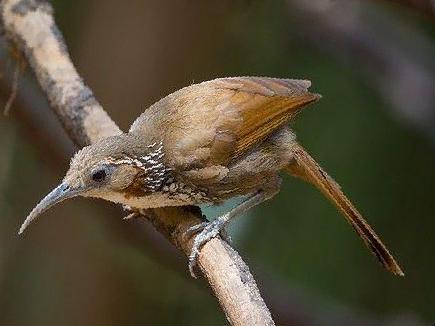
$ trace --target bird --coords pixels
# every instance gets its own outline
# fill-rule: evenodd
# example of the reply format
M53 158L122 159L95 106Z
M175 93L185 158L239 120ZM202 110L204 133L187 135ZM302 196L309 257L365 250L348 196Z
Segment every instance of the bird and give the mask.
M202 222L188 229L186 233L195 237L189 258L189 269L193 277L199 253L203 245L213 238L221 235L232 219L271 198L279 192L283 173L302 179L318 188L338 209L382 265L393 274L404 276L403 271L380 238L345 195L338 184L319 165L297 140L294 131L287 125L294 120L301 110L320 99L321 95L308 91L312 83L308 80L261 77L225 77L187 86L163 98L144 111L134 122L127 133L108 137L81 149L71 159L70 166L62 182L37 204L27 217L19 230L20 235L28 225L50 207L64 200L78 196L99 198L136 209L207 204L218 205L231 198L239 197L243 198L240 204L213 220Z

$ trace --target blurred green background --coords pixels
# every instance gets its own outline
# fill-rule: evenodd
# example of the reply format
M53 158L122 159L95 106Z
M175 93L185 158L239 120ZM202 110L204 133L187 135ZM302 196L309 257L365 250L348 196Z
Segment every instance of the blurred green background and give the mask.
M140 113L156 100L186 85L222 76L254 75L310 79L313 91L323 94L322 100L302 113L292 124L301 143L338 182L387 243L405 270L406 278L395 277L382 270L338 212L312 187L298 180L286 178L279 195L236 222L231 228L235 246L249 265L278 325L423 325L435 322L435 218L435 17L433 13L387 1L329 1L325 0L251 1L175 1L56 0L54 4L57 20L79 71L109 114L125 130ZM204 282L190 279L186 260L146 223L139 221L121 221L122 213L117 207L103 201L79 199L67 202L50 211L20 239L15 233L32 206L62 178L74 149L54 117L29 70L21 77L18 95L9 118L0 118L0 325L225 325L225 317ZM10 93L10 78L15 64L2 40L0 93L4 104ZM206 208L207 216L216 216L217 210Z

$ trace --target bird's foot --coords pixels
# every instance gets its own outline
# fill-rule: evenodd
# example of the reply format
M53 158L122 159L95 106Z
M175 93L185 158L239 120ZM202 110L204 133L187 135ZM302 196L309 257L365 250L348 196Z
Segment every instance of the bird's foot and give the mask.
M206 243L220 234L224 240L230 242L231 240L225 231L226 220L220 217L211 222L203 222L195 225L191 227L187 230L185 235L189 236L195 233L200 233L195 236L194 241L189 258L189 262L188 264L190 273L193 278L197 278L194 270L197 264L198 257L200 250Z
M128 220L136 218L140 216L140 212L139 210L127 205L123 205L123 209L129 214L121 219L126 220Z

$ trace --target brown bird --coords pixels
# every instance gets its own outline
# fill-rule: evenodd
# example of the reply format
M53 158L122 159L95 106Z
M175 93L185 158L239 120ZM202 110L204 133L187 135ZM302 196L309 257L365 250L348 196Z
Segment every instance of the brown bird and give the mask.
M200 248L208 241L219 234L232 218L269 199L279 192L281 181L280 173L285 172L303 179L317 187L339 210L386 269L397 275L404 275L401 269L380 239L340 189L339 185L324 171L296 140L295 134L287 125L305 106L318 100L321 95L309 93L310 81L254 77L218 78L217 79L189 86L175 92L157 102L144 112L133 124L128 133L107 138L84 148L75 154L62 183L45 197L31 212L21 227L19 234L39 215L54 204L75 196L96 197L140 209L170 206L194 205L207 203L218 204L230 198L244 196L244 201L228 212L212 221L199 224L190 229L188 233L197 233L189 260L189 267L192 274Z

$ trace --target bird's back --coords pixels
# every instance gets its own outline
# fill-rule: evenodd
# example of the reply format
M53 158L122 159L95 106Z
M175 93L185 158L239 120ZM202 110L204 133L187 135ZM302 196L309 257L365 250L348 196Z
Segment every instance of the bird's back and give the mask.
M320 96L309 92L310 81L301 80L282 79L258 77L237 77L233 78L221 78L186 87L169 95L153 105L142 114L131 126L130 132L146 137L153 141L162 141L171 164L177 166L181 166L185 169L191 166L200 167L216 165L227 165L231 161L244 154L294 117L304 106L317 100Z

